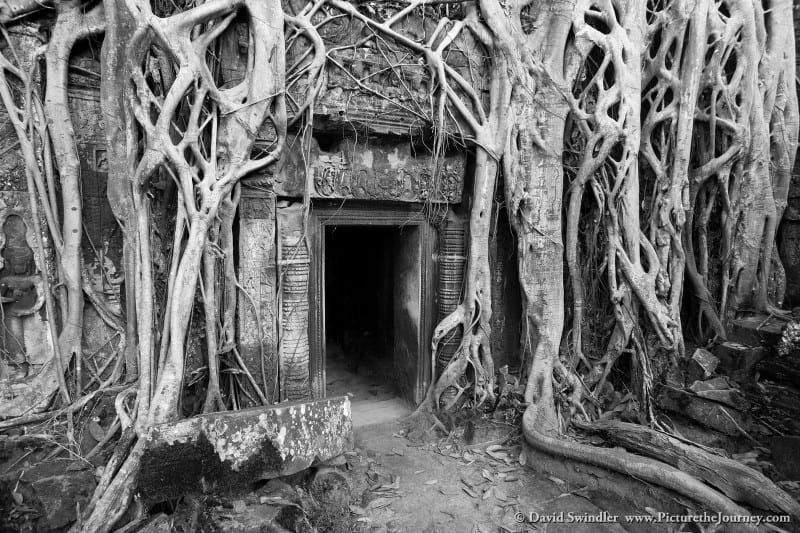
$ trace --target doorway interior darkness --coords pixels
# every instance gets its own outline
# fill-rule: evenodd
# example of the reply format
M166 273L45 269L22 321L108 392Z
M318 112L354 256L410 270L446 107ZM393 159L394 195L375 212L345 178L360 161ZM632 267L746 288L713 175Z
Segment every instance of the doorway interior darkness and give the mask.
M427 386L430 370L430 338L433 314L433 246L435 231L420 213L409 206L387 207L327 207L318 205L313 208L309 226L312 239L312 261L310 302L311 321L310 326L312 383L319 395L332 396L351 393L353 401L389 399L397 395L409 404L416 405L421 401Z
M394 285L396 254L400 253L400 242L403 237L402 229L397 227L329 226L325 228L325 304L326 392L330 397L350 393L353 401L368 400L384 400L399 395L393 378L395 333L394 315L395 297ZM407 232L416 230L408 227Z

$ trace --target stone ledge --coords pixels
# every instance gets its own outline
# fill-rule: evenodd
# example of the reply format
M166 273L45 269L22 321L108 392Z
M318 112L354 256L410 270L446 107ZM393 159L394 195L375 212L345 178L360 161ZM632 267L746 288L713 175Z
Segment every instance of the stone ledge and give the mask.
M339 455L353 447L353 434L350 401L348 397L285 403L236 411L206 414L151 428L142 461L138 487L147 502L156 502L193 492L226 491L238 488L247 490L253 482L292 474Z

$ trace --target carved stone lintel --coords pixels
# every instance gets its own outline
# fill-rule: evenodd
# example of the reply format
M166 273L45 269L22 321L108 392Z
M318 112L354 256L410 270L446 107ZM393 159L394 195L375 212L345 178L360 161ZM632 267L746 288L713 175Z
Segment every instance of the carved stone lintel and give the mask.
M322 151L315 145L311 147L309 170L312 183L311 196L315 198L374 200L413 202L456 203L461 201L466 165L466 159L464 155L446 157L437 162L428 156L413 156L408 143L391 146L372 146L346 138L337 150L329 152ZM306 177L304 159L300 153L290 152L282 172L274 177L275 192L281 196L300 197L304 193Z

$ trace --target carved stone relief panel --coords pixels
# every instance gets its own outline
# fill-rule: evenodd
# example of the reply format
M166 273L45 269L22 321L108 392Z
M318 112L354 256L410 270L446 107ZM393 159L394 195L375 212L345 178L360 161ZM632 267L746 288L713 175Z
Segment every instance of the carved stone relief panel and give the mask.
M38 247L27 201L27 193L4 191L0 197L0 305L2 309L2 320L0 324L0 400L3 416L16 416L43 408L57 387L57 378L53 359L55 351L48 321L44 308L44 275L49 269L51 249L45 249L43 258Z
M240 291L238 308L240 352L243 360L269 401L278 401L280 394L277 385L278 368L277 293L275 234L275 196L270 194L261 194L257 196L243 196L240 202L239 245L239 280L244 291Z
M338 148L327 153L316 146L311 149L309 169L312 181L311 196L315 198L374 200L413 202L457 203L461 200L467 159L463 154L445 157L438 165L428 156L414 156L408 143L386 146L376 145L344 139ZM279 196L302 197L305 186L305 170L302 153L291 152L282 171L274 180L275 191Z

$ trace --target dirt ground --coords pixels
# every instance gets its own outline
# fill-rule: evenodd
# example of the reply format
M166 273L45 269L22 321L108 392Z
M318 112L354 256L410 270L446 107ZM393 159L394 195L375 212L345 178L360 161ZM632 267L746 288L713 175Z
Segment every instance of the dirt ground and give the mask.
M599 532L617 532L626 531L618 524L590 523L519 523L516 513L548 515L563 513L567 521L569 512L579 516L600 517L605 509L592 503L590 494L578 486L568 486L564 481L537 473L519 463L520 444L481 446L468 446L445 441L420 445L407 441L398 423L387 423L358 429L356 433L356 451L352 478L357 480L363 470L365 482L363 502L366 513L362 520L375 532L494 532L498 531ZM380 490L388 484L397 488L385 495ZM637 510L626 509L630 514Z
M471 446L454 438L418 443L407 439L400 423L396 421L356 428L354 450L318 470L317 474L271 481L244 497L205 501L205 510L194 519L195 530L236 532L371 533L424 533L569 532L588 533L669 531L649 526L607 522L611 515L642 514L647 512L590 492L584 487L571 485L560 479L548 476L520 463L520 444L515 436L501 445L495 443L509 435L510 427L500 424L492 434L477 432ZM144 528L146 533L165 531L188 531L186 520L178 512ZM519 521L519 513L535 519L537 515L563 517L563 522Z

